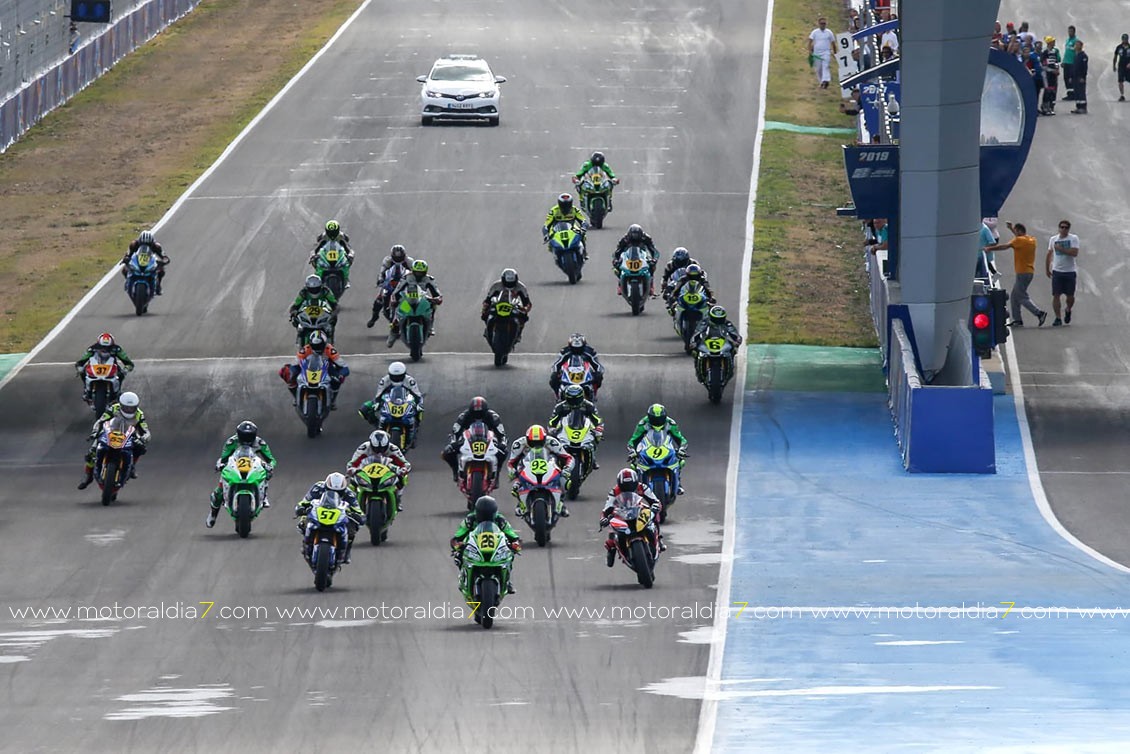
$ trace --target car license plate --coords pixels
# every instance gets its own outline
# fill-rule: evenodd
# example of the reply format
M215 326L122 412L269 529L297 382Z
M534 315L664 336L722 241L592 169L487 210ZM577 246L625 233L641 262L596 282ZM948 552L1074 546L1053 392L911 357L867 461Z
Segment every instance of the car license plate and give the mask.
M476 106L471 102L454 102L456 103L451 103L450 107L453 109L472 109Z

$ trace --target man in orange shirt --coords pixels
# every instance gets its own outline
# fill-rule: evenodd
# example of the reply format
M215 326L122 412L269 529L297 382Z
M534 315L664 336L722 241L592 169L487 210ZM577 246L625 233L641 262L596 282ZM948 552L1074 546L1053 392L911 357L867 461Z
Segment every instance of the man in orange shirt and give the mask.
M1025 226L1021 223L1007 222L1007 227L1014 237L1010 242L986 247L984 251L1001 251L1012 248L1014 256L1015 281L1010 295L1011 305L1011 327L1023 327L1021 316L1021 306L1027 309L1038 318L1038 325L1042 326L1048 317L1047 312L1038 308L1034 303L1028 293L1028 288L1034 277L1034 266L1037 240L1028 234Z

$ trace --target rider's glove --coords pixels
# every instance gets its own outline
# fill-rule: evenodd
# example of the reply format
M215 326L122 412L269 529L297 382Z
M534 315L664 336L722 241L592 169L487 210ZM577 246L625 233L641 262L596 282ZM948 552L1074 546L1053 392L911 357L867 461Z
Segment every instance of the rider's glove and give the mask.
M677 456L681 459L686 459L688 454L686 448L680 447L677 451Z
M214 467L216 472L220 472L224 465L222 460L218 459L215 462Z
M509 542L509 546L512 551L516 554L520 553L522 549L522 545L521 541L517 539Z
M600 519L599 524L600 529L607 527L610 523L610 517L605 516Z

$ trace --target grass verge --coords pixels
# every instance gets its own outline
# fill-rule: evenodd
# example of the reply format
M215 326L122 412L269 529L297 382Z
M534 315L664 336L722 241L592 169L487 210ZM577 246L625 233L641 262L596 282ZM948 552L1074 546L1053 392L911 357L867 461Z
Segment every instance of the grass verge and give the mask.
M865 347L877 344L869 314L867 280L863 270L860 235L856 220L836 217L835 208L850 198L843 167L841 145L851 137L812 135L768 130L762 144L748 314L750 342ZM825 15L833 32L845 26L843 4L834 0L796 0L776 3L772 26L772 41L766 98L766 120L802 125L844 128L854 123L839 112L839 87L820 90L807 63L807 38L818 16Z

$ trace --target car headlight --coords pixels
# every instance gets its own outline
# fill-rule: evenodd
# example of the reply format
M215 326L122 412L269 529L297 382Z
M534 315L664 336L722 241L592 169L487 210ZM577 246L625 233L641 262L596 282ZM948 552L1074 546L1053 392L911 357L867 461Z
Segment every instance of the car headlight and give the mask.
M477 96L483 98L492 98L497 95L497 90L490 91L480 92Z
M429 98L442 98L442 94L440 92L431 90L425 90L425 96Z

